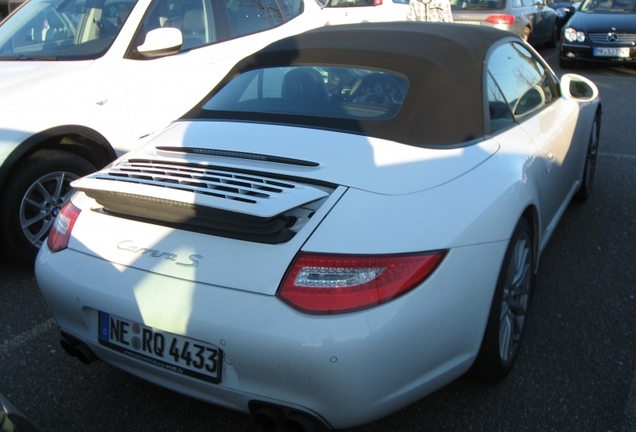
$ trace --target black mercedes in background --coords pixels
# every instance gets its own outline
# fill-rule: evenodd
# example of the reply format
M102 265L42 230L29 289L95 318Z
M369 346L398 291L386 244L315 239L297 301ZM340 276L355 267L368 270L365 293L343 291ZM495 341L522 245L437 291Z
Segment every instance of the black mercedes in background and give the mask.
M566 25L561 38L559 59L561 68L573 67L577 62L589 62L619 64L636 64L636 0L584 0L579 9L572 17Z

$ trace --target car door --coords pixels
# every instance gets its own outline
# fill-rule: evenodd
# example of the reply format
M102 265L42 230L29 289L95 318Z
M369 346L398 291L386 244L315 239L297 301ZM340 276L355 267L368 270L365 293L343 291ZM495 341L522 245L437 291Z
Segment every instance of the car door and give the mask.
M537 34L535 32L537 17L537 9L534 4L534 0L521 0L523 15L530 24L531 29L532 33L531 34L531 38L536 38Z
M501 90L516 122L527 134L536 145L543 170L543 178L540 211L544 229L551 229L558 217L565 209L576 187L576 180L579 168L575 155L570 154L570 148L578 116L578 104L560 97L556 79L550 70L535 52L521 43L512 42L503 45L494 50L488 61L488 68Z
M552 32L556 23L556 14L553 9L548 6L545 0L535 0L535 6L537 9L538 16L537 21L537 25L540 26L541 41L546 41L552 36Z
M556 16L553 10L546 5L545 0L531 0L532 5L529 9L529 13L532 18L533 26L533 41L547 41L552 35L553 28L556 20ZM525 2L528 0L522 0Z

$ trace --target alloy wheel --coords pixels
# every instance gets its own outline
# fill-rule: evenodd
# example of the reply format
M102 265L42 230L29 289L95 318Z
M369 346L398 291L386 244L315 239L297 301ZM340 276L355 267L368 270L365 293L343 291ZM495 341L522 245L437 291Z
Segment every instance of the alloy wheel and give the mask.
M527 233L523 233L518 239L514 247L509 265L507 270L506 281L503 292L500 316L499 339L499 352L502 363L506 364L513 360L519 347L525 326L532 285L532 259L531 242Z
M74 191L69 184L80 177L75 174L67 172L54 172L46 175L40 178L29 187L21 202L19 218L20 226L25 236L31 244L39 248L46 237L54 220L61 208L71 196Z

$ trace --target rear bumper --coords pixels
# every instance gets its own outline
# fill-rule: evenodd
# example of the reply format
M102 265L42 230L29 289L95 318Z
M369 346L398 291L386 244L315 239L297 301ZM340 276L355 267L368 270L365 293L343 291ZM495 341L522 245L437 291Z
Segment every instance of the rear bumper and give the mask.
M61 330L87 344L100 359L142 378L177 392L218 405L245 412L252 401L288 407L320 419L327 427L344 428L363 424L385 416L427 395L465 373L473 362L481 342L506 241L453 249L433 275L421 286L401 297L378 307L354 313L326 316L306 315L290 308L275 297L201 284L116 265L69 249L53 254L43 245L36 264L36 277L44 297ZM212 384L150 365L106 348L97 341L98 309L160 329L210 343L222 349L224 357L221 384Z

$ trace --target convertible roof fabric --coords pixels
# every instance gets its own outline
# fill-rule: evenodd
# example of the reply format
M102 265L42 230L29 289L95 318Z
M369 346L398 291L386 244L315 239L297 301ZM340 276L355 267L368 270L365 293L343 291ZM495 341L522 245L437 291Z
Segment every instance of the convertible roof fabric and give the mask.
M501 39L521 40L511 33L499 29L453 24L403 21L405 22L367 23L324 27L280 40L240 61L208 96L205 101L233 77L247 70L271 66L292 65L314 65L333 66L342 65L390 71L406 76L409 82L409 89L400 112L392 119L380 121L352 121L339 119L309 118L294 119L287 115L273 120L278 123L295 124L337 130L381 138L418 146L443 146L456 145L481 138L485 135L484 104L484 62L488 49ZM185 116L190 117L243 120L251 121L260 119L237 113L203 112L200 104ZM272 121L271 117L262 121Z

